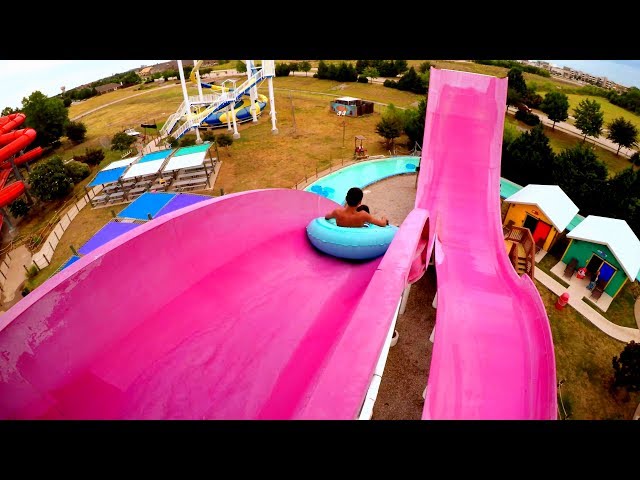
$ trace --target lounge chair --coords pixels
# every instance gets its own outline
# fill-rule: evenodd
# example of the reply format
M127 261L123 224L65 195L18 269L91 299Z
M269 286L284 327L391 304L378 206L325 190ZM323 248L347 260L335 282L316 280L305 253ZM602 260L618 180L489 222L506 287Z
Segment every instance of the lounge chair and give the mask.
M563 275L566 278L571 279L576 269L578 262L577 258L573 257L570 261L565 268Z

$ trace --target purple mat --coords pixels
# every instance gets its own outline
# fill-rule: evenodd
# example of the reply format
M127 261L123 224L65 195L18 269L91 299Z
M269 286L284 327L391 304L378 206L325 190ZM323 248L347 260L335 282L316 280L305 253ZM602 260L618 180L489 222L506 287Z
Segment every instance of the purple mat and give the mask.
M134 223L129 223L109 222L90 239L82 247L78 249L78 253L85 255L111 240L141 225L140 224Z
M190 194L178 194L165 205L156 215L156 217L169 213L174 211L206 200L210 200L212 197Z

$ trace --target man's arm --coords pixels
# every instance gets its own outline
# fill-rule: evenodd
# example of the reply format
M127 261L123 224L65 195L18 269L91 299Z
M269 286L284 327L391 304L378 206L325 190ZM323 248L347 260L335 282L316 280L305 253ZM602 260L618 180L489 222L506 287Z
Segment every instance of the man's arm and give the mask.
M382 216L379 220L368 213L364 212L361 212L365 214L365 221L372 224L382 227L387 226L389 223L386 217Z
M336 210L334 210L329 213L325 215L325 220L329 220L333 218L336 218Z

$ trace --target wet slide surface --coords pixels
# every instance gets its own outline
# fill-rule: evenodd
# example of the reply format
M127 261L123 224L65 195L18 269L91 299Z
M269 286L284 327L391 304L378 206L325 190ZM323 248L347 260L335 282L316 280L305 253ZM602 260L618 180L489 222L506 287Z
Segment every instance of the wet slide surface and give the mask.
M399 249L386 260L390 271L381 270L381 259L360 263L342 261L316 251L308 241L304 228L310 219L336 207L334 203L315 194L292 190L271 190L232 195L190 206L147 223L96 249L47 282L0 318L0 418L138 419L237 419L356 418L405 282L406 272L394 258L408 262L414 232L399 240ZM264 214L255 215L256 205L261 205Z
M542 300L529 276L518 277L505 254L501 225L499 195L501 149L507 80L469 73L432 69L430 82L423 156L416 205L430 212L430 243L434 245L438 287L438 302L435 337L423 419L557 419L555 363L550 328Z

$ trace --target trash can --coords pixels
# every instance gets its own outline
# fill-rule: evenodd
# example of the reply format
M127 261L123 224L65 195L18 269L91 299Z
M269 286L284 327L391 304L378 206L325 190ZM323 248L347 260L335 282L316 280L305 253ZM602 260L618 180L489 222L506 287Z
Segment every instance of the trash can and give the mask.
M555 303L555 308L559 310L563 309L567 304L569 300L569 296L568 292L564 292L560 297L559 296L556 305Z
M586 275L587 272L585 267L578 268L576 278L580 279L584 279Z

